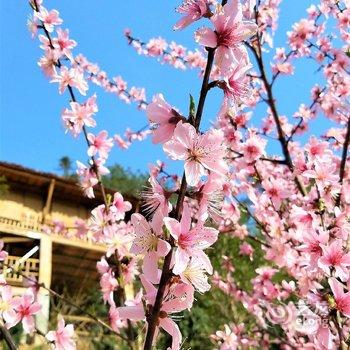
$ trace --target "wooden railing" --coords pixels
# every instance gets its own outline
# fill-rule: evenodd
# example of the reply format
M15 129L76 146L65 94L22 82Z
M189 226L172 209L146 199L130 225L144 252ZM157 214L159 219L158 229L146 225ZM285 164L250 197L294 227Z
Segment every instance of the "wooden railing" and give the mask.
M41 232L42 230L42 226L40 222L38 222L31 220L30 221L24 220L19 220L0 216L0 226L3 226L8 228L12 230L19 230L26 231L30 230L32 231Z
M40 239L44 235L49 235L54 243L62 244L79 247L85 249L90 249L98 251L105 252L107 248L104 244L94 242L89 235L83 238L78 237L74 236L76 229L73 227L66 227L66 232L70 233L67 235L55 232L55 226L52 222L50 223L41 224L40 222L21 220L0 216L0 233L8 233L16 235L20 235L34 239ZM52 231L48 233L47 227ZM73 235L69 235L72 231Z
M6 280L9 284L14 285L23 285L26 281L24 276L38 280L39 272L39 259L32 258L28 258L24 261L21 261L21 257L8 255L5 260L4 263L0 263L0 273L3 273ZM19 274L14 271L20 271L20 274ZM14 269L6 267L8 266L14 267L12 268Z

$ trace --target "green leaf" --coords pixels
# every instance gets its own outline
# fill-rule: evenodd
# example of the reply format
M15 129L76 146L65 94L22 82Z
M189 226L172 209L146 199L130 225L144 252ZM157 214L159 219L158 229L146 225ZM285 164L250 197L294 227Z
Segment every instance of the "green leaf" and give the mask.
M196 111L196 106L195 101L192 95L190 93L190 101L189 112L190 120L194 120Z

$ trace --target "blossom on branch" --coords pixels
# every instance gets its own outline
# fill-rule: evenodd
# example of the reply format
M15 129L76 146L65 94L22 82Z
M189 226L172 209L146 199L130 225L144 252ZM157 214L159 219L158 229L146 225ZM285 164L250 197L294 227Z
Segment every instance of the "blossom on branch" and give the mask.
M218 130L213 130L208 132L203 135L198 134L194 127L188 123L179 122L174 131L173 139L164 144L163 149L172 159L183 160L185 161L185 171L187 183L191 186L196 186L199 182L202 176L208 175L208 172L213 172L222 176L225 176L227 169L227 165L224 159L226 150L222 133Z
M183 29L192 23L198 20L202 17L208 14L210 10L209 5L209 0L184 0L182 4L177 8L177 12L178 12L184 15L174 26L174 30Z
M243 43L247 39L249 38L257 32L257 27L255 23L251 21L243 20L242 5L236 0L229 0L226 5L225 5L214 14L210 19L214 26L215 30L205 27L197 31L195 35L197 42L204 46L212 48L216 48L215 57L215 62L223 76L227 76L234 67L241 62L249 63L248 55Z
M56 331L49 331L46 335L47 340L54 343L54 349L57 350L74 350L76 349L76 345L74 339L73 341L74 333L74 328L72 324L70 324L66 325L64 320L62 317L58 322L58 326Z
M192 261L201 263L205 270L209 273L213 272L212 266L209 259L203 250L209 247L217 240L218 232L216 229L202 226L201 224L197 225L193 228L191 228L191 217L189 207L185 203L183 210L181 221L179 222L175 219L167 217L163 220L172 237L175 239L177 247L174 257L174 263L173 272L176 274L181 274L187 267L191 258Z

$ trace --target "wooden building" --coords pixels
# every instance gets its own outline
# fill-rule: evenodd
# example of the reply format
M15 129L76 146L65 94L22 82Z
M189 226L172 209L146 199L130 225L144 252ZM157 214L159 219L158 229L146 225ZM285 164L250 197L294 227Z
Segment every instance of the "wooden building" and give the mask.
M87 219L92 208L102 203L102 195L97 189L93 200L83 196L81 188L75 181L52 174L37 171L14 164L0 162L0 175L5 177L8 189L0 198L0 240L4 241L6 250L9 254L5 265L15 266L28 276L32 276L47 287L60 292L65 286L72 290L80 290L96 284L98 277L96 269L96 263L106 251L106 247L100 244L94 243L87 238L81 239L69 234L77 219ZM47 330L50 308L50 295L46 289L40 288L38 295L43 308L37 319L37 327L44 332ZM8 283L15 287L16 293L21 294L25 288L26 279L3 266L3 272ZM63 234L54 229L54 222L64 223L65 229ZM126 197L133 205L137 205L136 199ZM113 192L107 189L107 193Z

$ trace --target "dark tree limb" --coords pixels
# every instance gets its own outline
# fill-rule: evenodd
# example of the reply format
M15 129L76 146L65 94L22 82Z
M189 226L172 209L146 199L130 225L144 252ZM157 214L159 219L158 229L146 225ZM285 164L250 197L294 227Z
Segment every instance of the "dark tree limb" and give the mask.
M16 350L18 349L16 344L13 339L8 329L4 326L2 322L0 324L0 331L1 337L2 337L4 342L6 343L10 350Z

